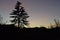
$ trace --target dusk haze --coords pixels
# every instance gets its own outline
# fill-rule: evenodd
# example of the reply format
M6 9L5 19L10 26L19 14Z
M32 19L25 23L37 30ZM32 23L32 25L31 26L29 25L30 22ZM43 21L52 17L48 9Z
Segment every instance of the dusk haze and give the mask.
M10 23L10 18L11 20L10 15L10 14L14 8L17 1L21 2L23 7L24 7L26 12L27 12L30 17L28 19L29 22L31 27L35 27L38 26L36 27L45 26L47 27L50 26L50 23L54 24L54 19L59 19L60 21L60 0L0 0L0 14L3 18L3 22L6 22L7 20L7 23Z
M13 40L17 39L18 40L18 39L21 40L25 39L23 40L60 40L60 0L0 0L0 32L1 36L0 34L0 39L5 39L3 40L7 39L10 40L8 39ZM6 34L4 33L7 32ZM1 33L2 31L2 35Z

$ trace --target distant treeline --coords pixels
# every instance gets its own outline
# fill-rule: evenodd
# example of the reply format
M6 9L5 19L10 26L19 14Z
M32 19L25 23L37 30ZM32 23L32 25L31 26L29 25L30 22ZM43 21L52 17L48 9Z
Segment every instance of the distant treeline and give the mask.
M60 32L60 27L56 27L54 28L48 29L44 27L36 28L38 27L32 28L24 28L26 27L23 28L17 27L13 25L0 25L0 32L31 32L29 31L34 32L42 32L40 31L45 32L45 31L48 32Z

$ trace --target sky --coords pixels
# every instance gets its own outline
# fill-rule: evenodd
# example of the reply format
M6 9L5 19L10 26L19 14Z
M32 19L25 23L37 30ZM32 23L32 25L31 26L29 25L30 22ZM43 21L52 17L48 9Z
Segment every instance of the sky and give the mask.
M7 23L10 23L9 19L10 21L11 19L9 14L12 12L12 9L13 11L17 1L20 1L21 2L23 7L24 7L26 12L28 13L30 17L28 19L29 22L31 27L40 26L49 26L51 22L53 25L54 23L54 19L60 19L60 0L0 0L0 16L1 14L3 18L3 22L6 22L7 20Z

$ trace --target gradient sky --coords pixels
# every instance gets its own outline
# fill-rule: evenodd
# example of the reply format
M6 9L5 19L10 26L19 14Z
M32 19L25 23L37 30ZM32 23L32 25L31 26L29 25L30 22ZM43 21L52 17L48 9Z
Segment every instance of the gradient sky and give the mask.
M53 19L56 18L56 19L60 19L60 0L18 0L19 1L20 1L29 15L30 17L28 19L30 23L31 26L46 26L50 25L51 22L53 24L54 23ZM5 0L0 0L0 14L2 15L4 22L7 21L9 22L10 18L8 17L10 16L9 13L11 13L15 6L17 0Z

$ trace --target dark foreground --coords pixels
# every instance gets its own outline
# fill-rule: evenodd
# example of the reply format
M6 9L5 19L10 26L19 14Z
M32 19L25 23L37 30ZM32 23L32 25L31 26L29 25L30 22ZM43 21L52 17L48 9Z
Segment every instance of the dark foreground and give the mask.
M22 39L27 40L60 40L60 27L52 28L53 29L48 29L41 27L43 28L31 28L33 29L29 28L27 29L25 28L21 29L12 25L0 25L0 39L6 39L10 40L8 39L13 40L18 39L16 40L20 39L18 40L24 40Z

